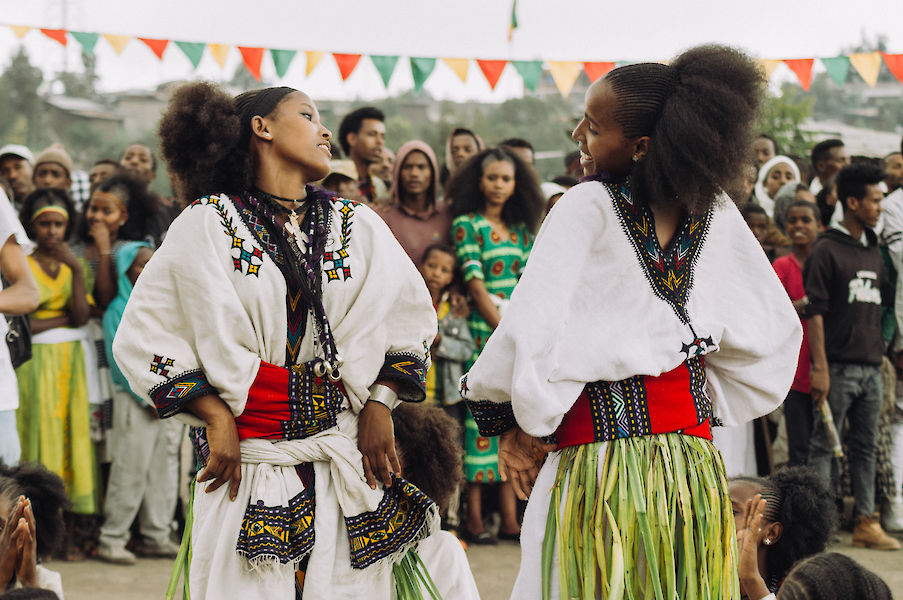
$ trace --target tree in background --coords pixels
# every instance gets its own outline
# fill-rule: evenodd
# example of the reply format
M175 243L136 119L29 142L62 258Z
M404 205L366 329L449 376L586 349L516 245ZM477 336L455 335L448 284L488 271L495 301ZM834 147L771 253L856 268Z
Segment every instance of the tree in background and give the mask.
M799 129L802 123L812 116L814 99L797 85L787 83L782 86L780 95L769 94L762 105L757 123L758 131L770 135L776 139L783 154L794 154L806 156L812 148L812 141L807 134Z
M32 65L24 47L20 47L3 73L0 77L0 138L6 141L24 144L32 148L38 148L47 145L50 139L44 117L44 105L38 92L44 80L42 70Z

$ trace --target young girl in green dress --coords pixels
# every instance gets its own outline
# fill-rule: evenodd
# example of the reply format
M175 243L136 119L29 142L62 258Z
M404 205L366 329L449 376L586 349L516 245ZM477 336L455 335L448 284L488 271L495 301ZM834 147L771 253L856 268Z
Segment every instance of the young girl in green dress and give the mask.
M476 348L468 367L477 357L500 320L506 304L520 276L530 251L543 206L542 192L530 167L502 148L493 148L481 152L470 159L455 174L448 187L455 217L450 231L472 309L468 323ZM474 420L468 416L465 426L465 475L468 482L468 511L465 537L476 543L495 543L482 521L482 484L498 482L497 439L479 436ZM516 499L509 485L503 483L500 488L500 506L502 518L498 536L504 539L517 539L520 528L516 516Z

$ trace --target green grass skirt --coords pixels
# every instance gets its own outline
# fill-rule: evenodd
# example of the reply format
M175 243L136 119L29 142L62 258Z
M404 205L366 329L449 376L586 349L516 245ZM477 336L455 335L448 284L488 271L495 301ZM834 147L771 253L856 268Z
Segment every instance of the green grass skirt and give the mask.
M551 598L552 563L557 559L560 597L572 599L668 599L727 600L740 597L736 563L736 538L727 482L721 457L710 440L673 433L615 440L608 443L601 465L599 459L601 442L563 448L552 493L542 552L543 599Z

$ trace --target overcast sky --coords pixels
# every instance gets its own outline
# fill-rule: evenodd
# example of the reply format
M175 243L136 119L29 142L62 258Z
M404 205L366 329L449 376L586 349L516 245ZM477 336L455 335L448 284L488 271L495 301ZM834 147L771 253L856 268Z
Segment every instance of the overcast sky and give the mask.
M660 60L670 58L684 48L707 42L720 42L738 46L761 58L789 58L835 56L842 48L857 44L863 36L886 35L890 52L903 54L903 0L761 0L757 2L730 0L518 0L518 27L510 44L507 37L511 0L144 0L68 0L64 24L63 0L0 0L0 22L4 23L225 44L354 53L475 58L576 60ZM227 79L241 59L237 51L232 52L224 71L206 54L197 72L177 48L170 46L161 62L141 42L133 41L119 56L102 40L96 47L103 90L149 87L164 80L194 78ZM311 77L305 78L303 55L297 56L283 82L324 98L380 97L386 93L375 69L365 58L348 81L342 83L331 57L326 57ZM493 93L473 63L469 83L463 84L440 62L426 88L436 96L453 99L498 99L522 93L520 78L509 65ZM24 40L34 61L50 73L62 69L65 53L58 44L33 31ZM0 27L0 65L5 65L20 43L8 27ZM405 61L400 63L388 91L401 92L413 84ZM70 39L69 62L78 65L78 44ZM268 56L264 61L264 75L276 79Z

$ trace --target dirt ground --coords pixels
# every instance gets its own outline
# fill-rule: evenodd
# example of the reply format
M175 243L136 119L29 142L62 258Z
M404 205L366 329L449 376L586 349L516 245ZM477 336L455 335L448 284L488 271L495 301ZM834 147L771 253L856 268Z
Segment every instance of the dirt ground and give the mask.
M62 574L66 600L158 600L163 597L169 579L171 560L141 560L134 566L112 566L93 559L77 563L54 562L46 565ZM495 547L471 547L468 551L469 560L483 600L504 600L508 598L517 572L520 556L520 547L513 543L505 542ZM840 542L830 549L848 555L882 576L897 598L903 599L903 552L882 552L855 548L850 545L850 533L842 533Z

